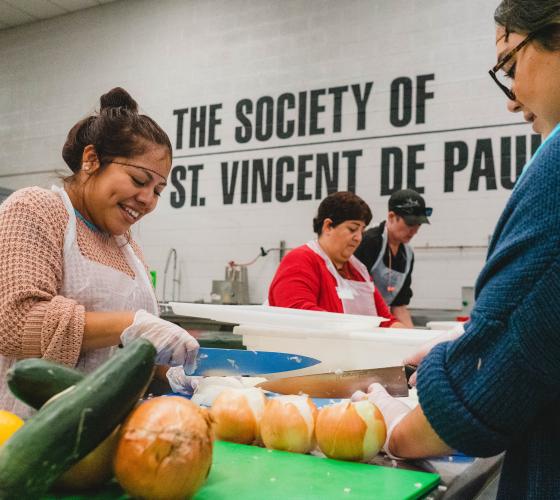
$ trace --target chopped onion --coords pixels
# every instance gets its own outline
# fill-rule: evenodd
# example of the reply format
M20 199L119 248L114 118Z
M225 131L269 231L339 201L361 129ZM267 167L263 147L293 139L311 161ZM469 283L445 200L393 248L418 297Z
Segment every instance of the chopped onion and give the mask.
M119 483L133 497L170 500L190 497L202 486L210 470L212 459L212 420L208 411L181 397L162 396L145 401L133 411L123 426L114 461L114 472Z
M212 376L208 377L201 377L191 399L195 403L202 406L211 407L217 396L226 388L242 388L251 387L267 380L261 377L233 377L229 376L223 377Z
M314 436L314 426L317 410L312 400L305 395L298 396L294 395L280 396L268 400L261 421L261 436L266 448L302 453L307 453L312 450L315 445Z
M242 388L243 386L239 378L226 376L222 377L214 376L210 376L206 377L201 377L191 399L195 404L202 406L211 407L216 397L226 388Z
M262 390L257 388L250 388L238 389L230 388L222 391L215 400L211 410L211 414L215 423L214 430L217 438L227 441L244 444L249 444L260 440L260 423L265 407L266 399Z
M335 459L357 461L369 461L379 452L384 443L386 435L386 428L382 414L374 404L367 400L357 402L345 401L336 404L323 407L319 412L315 428L317 443L322 452L327 456Z

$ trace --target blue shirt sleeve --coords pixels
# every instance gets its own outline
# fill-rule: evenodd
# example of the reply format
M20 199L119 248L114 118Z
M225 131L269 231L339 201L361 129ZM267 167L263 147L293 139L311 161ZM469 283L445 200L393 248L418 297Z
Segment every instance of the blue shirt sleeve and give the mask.
M448 445L465 453L477 456L491 456L503 451L526 429L537 422L540 416L560 395L560 137L549 141L539 153L515 189L498 223L489 251L487 262L478 279L476 289L476 303L465 329L465 334L455 341L435 346L421 364L418 371L418 392L420 403L432 427Z

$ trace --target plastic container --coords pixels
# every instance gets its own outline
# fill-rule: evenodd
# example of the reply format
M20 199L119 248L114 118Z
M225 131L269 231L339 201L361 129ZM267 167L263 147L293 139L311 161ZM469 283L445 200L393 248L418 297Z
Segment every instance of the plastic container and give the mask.
M288 326L260 325L240 325L233 328L233 334L242 335L244 345L250 350L278 351L306 355L321 360L320 364L300 370L270 375L268 378L343 370L363 369L399 365L406 356L414 353L422 345L442 333L441 331L429 330L373 328L350 331L343 331L331 325L320 329Z
M282 352L305 355L321 360L320 364L300 370L269 375L268 378L342 370L364 369L400 365L405 357L415 352L422 345L443 332L434 330L380 328L378 325L385 319L378 317L300 310L259 305L253 306L220 305L185 303L168 303L175 314L189 317L204 318L236 325L233 330L234 334L241 335L243 344L250 350L258 350Z

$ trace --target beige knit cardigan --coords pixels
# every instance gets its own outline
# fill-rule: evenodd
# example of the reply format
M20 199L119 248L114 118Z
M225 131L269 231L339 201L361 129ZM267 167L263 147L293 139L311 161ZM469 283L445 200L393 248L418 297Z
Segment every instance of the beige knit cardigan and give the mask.
M63 243L68 220L68 214L60 197L52 191L36 187L22 189L12 194L0 207L0 354L10 358L40 357L73 366L77 363L81 348L85 321L85 308L70 298L59 295L63 280ZM134 271L130 268L124 255L113 238L90 229L81 220L77 218L77 238L80 251L88 259L113 268L134 277ZM132 242L135 252L142 258L137 245Z

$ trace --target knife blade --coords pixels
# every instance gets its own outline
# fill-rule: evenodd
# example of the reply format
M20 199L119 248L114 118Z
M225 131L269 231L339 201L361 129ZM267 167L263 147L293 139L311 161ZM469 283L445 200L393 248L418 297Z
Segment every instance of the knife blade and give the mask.
M260 383L256 386L265 390L282 394L306 394L311 397L318 398L350 398L354 392L360 390L366 393L370 384L376 382L381 383L392 396L399 397L408 397L408 385L407 380L410 372L402 366L346 371L337 371L319 374L289 377L285 377Z
M305 368L320 363L320 360L306 356L291 353L215 348L200 348L197 357L197 367L192 376L227 376L231 375L238 376L256 375L290 371Z

